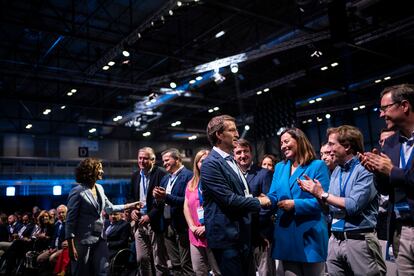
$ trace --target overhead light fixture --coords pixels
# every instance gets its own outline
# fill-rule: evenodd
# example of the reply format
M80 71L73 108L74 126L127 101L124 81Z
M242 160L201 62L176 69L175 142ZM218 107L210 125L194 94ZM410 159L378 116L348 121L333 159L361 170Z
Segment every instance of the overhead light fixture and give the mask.
M271 90L269 88L265 88L265 89L262 91L266 93L267 92Z
M123 56L128 57L130 56L130 53L127 51L125 50L122 52Z
M129 64L130 60L126 60L122 61L122 64L126 65Z
M151 131L150 133L149 131L142 134L144 137L147 137L151 135Z
M197 139L197 136L195 135L191 135L193 136L188 137L188 140L193 140Z
M383 80L380 79L378 79L374 81L376 82L374 83L379 83Z
M388 80L391 79L391 76L386 76L388 77L384 77L384 80Z
M306 124L307 122L308 121L304 120L303 119L302 124Z
M335 67L339 65L339 63L337 62L335 62L331 64L331 67Z
M323 120L322 118L318 117L317 116L317 121L320 122Z
M364 105L361 105L360 104L359 109L363 109L367 106Z
M44 115L48 115L51 111L51 109L45 109L43 112Z
M114 61L110 61L109 60L108 65L111 66L115 65L115 62Z
M189 81L189 84L193 84L197 81L193 79Z
M182 2L181 1L177 1L177 5L178 7L182 6Z
M25 128L27 129L31 129L32 128L32 124L27 124Z
M110 67L107 65L106 65L101 68L105 71L109 69Z
M171 17L174 13L173 12L173 10L169 10L169 12L168 12Z
M152 115L155 113L151 110L148 110L144 113L147 115Z
M355 107L351 110L356 111L360 108L356 107Z
M322 99L323 98L319 97L315 99L317 103L318 102L322 101Z
M372 109L374 110L372 111L377 112L378 110L378 108L376 107Z
M171 126L174 127L180 125L181 125L181 121L175 121L177 122L171 123Z
M250 130L250 126L249 125L245 125L244 129L247 131Z
M211 113L215 111L213 109L209 109L208 112Z
M315 103L315 100L313 99L311 100L309 100L309 104L311 104Z
M96 128L91 128L90 130L89 128L89 133L93 133L96 132Z
M74 94L72 92L68 92L67 95L68 96L72 96Z
M66 108L66 107L67 106L63 105L59 108L62 110Z
M73 93L76 93L77 91L77 89L71 89L72 94Z
M219 38L225 34L225 31L221 30L223 31L219 31L219 32L215 34L215 38Z
M119 115L117 116L114 118L113 117L113 121L117 122L118 121L122 119L123 117Z
M198 81L202 80L204 78L201 76L197 76L196 79Z
M137 33L138 40L139 39L142 37L141 33Z
M170 87L173 89L175 89L177 86L175 82L170 82Z
M235 74L236 73L238 72L239 68L237 63L233 63L235 64L231 64L230 67L231 72Z
M329 68L326 66L323 67L322 66L320 70L323 71L327 70Z
M156 103L156 99L155 98L151 99L150 103L151 102L152 103Z
M314 57L319 57L323 55L324 54L320 51L318 50L316 50L309 56Z
M310 123L312 122L312 119L308 119L307 122Z
M256 92L257 95L261 95L262 93L262 91L260 90Z
M327 113L325 116L326 119L330 119L331 118L331 114Z
M225 79L225 77L218 72L215 72L213 76L215 83L219 84L223 82Z
M219 107L214 107L213 109L214 111L218 111L219 109Z

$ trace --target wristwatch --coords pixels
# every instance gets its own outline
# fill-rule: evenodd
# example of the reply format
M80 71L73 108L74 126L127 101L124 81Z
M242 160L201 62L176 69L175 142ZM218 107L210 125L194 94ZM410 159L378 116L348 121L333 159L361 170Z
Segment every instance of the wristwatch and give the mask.
M328 198L330 194L327 192L323 192L321 195L321 200L325 202Z

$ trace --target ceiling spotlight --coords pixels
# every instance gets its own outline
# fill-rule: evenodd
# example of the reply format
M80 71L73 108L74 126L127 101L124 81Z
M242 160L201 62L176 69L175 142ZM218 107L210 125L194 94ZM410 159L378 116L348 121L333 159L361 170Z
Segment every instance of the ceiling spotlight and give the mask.
M312 119L308 119L307 122L310 123L312 122Z
M324 54L320 51L316 50L309 56L314 57L319 57L323 55Z
M219 38L225 34L225 30L224 32L223 30L215 34L215 38Z
M325 115L326 120L327 119L330 119L331 117L331 113L330 115L329 113Z
M32 124L27 124L25 128L27 129L31 129L32 128Z
M153 20L152 22L151 20L151 26L154 26L155 25Z
M189 84L193 84L197 81L193 79L189 81Z
M168 12L171 17L173 14L173 10L169 10L169 12Z
M123 117L119 115L117 116L114 118L113 117L113 121L117 122L118 121L122 119Z
M148 106L151 105L151 102L149 101L144 104Z
M152 115L155 113L151 110L148 110L144 113L147 115Z
M331 64L331 67L335 67L339 65L339 63L337 62L335 62Z
M66 108L66 107L67 106L63 105L60 107L62 110Z
M303 119L302 124L306 124L307 122L308 121L304 120Z
M90 130L89 128L89 133L93 133L96 132L96 128L91 128Z
M315 100L311 99L313 100L309 100L309 104L311 104L315 103Z
M141 33L138 33L137 36L139 40L142 36Z
M204 78L201 76L197 76L196 79L198 81L202 80Z
M216 84L218 84L222 83L225 79L225 77L219 73L217 72L215 73L214 73L213 77Z
M239 68L237 63L233 63L235 64L231 64L230 67L231 72L235 74L236 73L238 72Z
M219 107L214 107L213 109L214 111L218 111L219 109Z
M76 93L77 91L77 89L71 89L72 94L73 93Z
M384 80L388 80L392 78L389 76L386 77L384 77Z
M51 109L45 109L43 112L44 115L48 115L51 111Z
M316 102L319 102L323 100L321 99L323 98L319 97L317 99L316 97Z
M182 6L182 2L181 1L177 1L177 5L178 7Z
M150 133L149 131L142 134L144 137L147 137L151 135L151 131Z
M74 94L72 92L68 92L67 95L68 96L72 96Z
M379 83L383 80L380 79L378 79L374 81L376 82L374 83Z
M327 70L329 68L326 66L323 67L322 66L320 70L323 71Z
M356 111L358 110L358 107L355 107L351 110Z
M209 109L208 112L211 113L215 111L213 109Z
M170 87L173 89L175 89L177 86L175 82L170 82Z
M108 65L111 66L115 65L115 62L114 61L110 61L109 60Z
M122 61L122 64L126 65L129 64L130 60L126 60Z
M323 120L322 118L318 117L317 116L317 121L320 122Z
M130 56L130 53L127 51L125 50L122 52L123 56L128 57Z
M263 92L267 92L271 90L269 88L265 88L263 91Z
M107 70L110 68L108 65L106 65L101 68L106 71Z
M361 105L360 104L359 109L363 109L367 106L364 105Z
M372 111L377 112L378 110L378 108L376 107L372 109L374 110Z
M193 136L188 137L188 140L193 140L197 139L197 136L195 135L191 135Z
M257 95L261 95L262 93L262 91L260 90L256 92Z
M250 126L249 125L245 125L244 129L247 131L250 130Z

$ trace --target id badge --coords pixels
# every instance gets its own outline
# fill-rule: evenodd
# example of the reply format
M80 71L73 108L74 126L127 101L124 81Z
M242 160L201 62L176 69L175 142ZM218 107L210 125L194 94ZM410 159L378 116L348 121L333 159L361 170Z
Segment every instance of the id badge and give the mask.
M408 203L409 202L398 202L400 203L396 203L394 207L394 211L396 216L396 218L400 218L405 214L409 213L410 211L410 207Z
M245 196L246 198L253 197L252 193L251 195L247 190L244 190Z
M344 232L345 220L341 219L335 219L335 217L332 221L331 231L332 230L334 232Z
M197 208L197 213L198 219L201 224L204 224L204 210L202 206L201 206Z

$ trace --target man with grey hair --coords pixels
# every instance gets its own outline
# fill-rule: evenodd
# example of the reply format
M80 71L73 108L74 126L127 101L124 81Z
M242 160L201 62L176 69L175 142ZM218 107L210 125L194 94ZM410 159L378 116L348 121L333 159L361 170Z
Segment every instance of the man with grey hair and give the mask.
M174 275L194 275L190 255L190 249L188 231L188 226L185 219L183 211L185 196L185 191L187 184L193 176L192 171L188 170L182 163L181 155L177 149L171 148L162 153L163 166L168 173L161 181L160 187L154 189L153 194L157 202L157 207L163 211L164 239L168 254L170 258Z
M149 147L144 147L138 150L138 171L132 175L130 187L131 188L129 198L131 202L139 200L146 205L139 210L132 210L131 217L135 222L135 241L137 258L137 262L139 266L140 275L168 275L167 256L162 229L160 223L162 214L154 205L154 198L152 194L153 189L160 184L162 177L167 174L163 169L155 165L155 154L153 149ZM151 259L153 259L154 267L152 267ZM156 272L152 272L154 268Z

